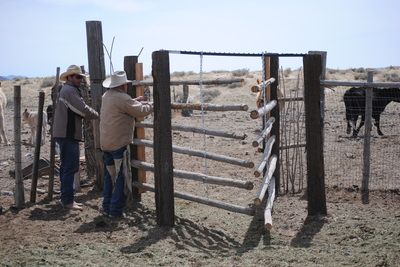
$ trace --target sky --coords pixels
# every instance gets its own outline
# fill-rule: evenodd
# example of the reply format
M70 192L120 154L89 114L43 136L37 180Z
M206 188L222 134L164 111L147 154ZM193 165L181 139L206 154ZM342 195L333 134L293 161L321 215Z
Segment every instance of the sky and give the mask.
M102 21L103 41L108 50L115 36L112 57L114 70L122 70L124 56L138 55L143 46L143 50L138 59L144 64L144 75L151 73L151 53L160 49L177 50L247 53L306 53L314 50L327 51L327 68L344 69L353 67L376 68L400 65L400 0L268 0L203 0L199 1L157 0L0 0L0 76L17 75L32 77L41 77L54 76L58 66L62 72L71 64L88 66L86 31L86 21ZM247 69L252 70L262 70L262 58L227 57L205 56L200 67L200 56L176 55L170 54L170 71L190 71L199 72L201 67L202 71ZM280 59L280 65L284 68L296 68L303 65L300 59ZM109 74L109 60L106 58L106 74Z

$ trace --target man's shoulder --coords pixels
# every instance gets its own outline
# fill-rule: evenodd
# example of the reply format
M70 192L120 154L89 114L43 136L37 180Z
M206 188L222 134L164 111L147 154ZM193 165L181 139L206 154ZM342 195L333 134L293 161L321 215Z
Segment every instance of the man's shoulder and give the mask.
M61 87L60 92L62 94L73 94L77 93L77 89L74 87L68 84L65 84Z

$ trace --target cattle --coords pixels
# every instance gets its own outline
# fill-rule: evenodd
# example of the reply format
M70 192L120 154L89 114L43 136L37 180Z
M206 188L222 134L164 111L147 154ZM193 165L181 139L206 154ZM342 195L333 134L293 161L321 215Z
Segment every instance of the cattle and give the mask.
M7 138L5 134L5 123L4 125L5 117L5 109L7 105L7 100L6 96L2 90L1 87L1 82L0 84L0 143L4 142L6 145L10 145L10 143Z
M347 134L351 134L351 130L353 128L352 137L356 138L361 128L364 124L365 118L365 104L366 94L365 87L352 87L345 92L344 96L344 100L346 111L347 131L346 129ZM388 104L393 101L396 102L400 102L400 88L373 88L372 105L372 117L375 121L375 126L376 126L378 135L382 136L383 134L380 128L380 116ZM361 116L361 120L360 125L356 128L357 121L359 116Z
M36 141L37 124L38 120L38 112L31 112L26 109L25 110L22 115L22 121L29 126L31 131L30 144L31 144L35 145ZM42 131L41 141L41 145L43 145L45 141L46 132L47 116L45 112L43 112Z

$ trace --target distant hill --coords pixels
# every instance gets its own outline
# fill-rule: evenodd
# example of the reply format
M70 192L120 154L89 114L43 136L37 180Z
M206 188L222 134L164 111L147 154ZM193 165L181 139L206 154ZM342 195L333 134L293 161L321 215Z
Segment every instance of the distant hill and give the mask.
M7 76L0 76L0 80L9 80L20 79L24 79L29 77L17 75L9 75Z

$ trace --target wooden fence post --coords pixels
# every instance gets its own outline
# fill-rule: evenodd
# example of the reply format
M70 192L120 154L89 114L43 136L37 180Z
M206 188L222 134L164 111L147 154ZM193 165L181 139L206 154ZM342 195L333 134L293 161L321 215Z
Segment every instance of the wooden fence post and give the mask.
M135 80L136 75L136 71L135 66L138 61L138 57L136 56L125 56L124 59L124 71L126 72L128 81L129 80ZM128 201L129 201L131 197L135 200L137 201L141 201L141 196L140 191L137 187L133 187L132 190L132 196L127 197ZM130 154L131 160L136 159L137 159L137 146L132 144L130 146ZM136 91L132 84L128 84L128 94L133 98L137 97L136 92ZM132 181L138 181L139 170L133 167L131 167L132 179ZM135 130L134 137L135 139L136 137L136 132Z
M56 72L56 80L55 84L52 88L51 91L51 95L52 105L53 109L52 120L50 124L50 168L49 173L48 192L47 199L52 202L53 197L54 185L55 163L55 141L53 137L53 128L54 114L56 107L56 100L58 92L59 86L60 67L57 67Z
M154 83L153 87L154 97L154 161L155 169L154 173L155 187L155 194L157 221L158 225L172 227L174 224L174 196L173 173L172 137L171 124L171 105L170 82L169 55L168 51L156 51L152 53L152 74Z
M372 116L372 107L373 87L366 87L365 116L365 123L364 127L365 131L364 139L363 158L363 173L361 190L362 198L362 204L369 204L369 189L370 167L370 146L371 132L372 124L371 120ZM373 80L373 71L369 70L367 75L367 82L372 84Z
M99 112L101 107L101 98L105 90L104 90L102 83L105 78L105 67L101 21L86 21L87 41L88 58L91 87L91 96L93 108ZM100 148L99 118L93 121L93 127L94 143L96 151L95 153L96 163L96 185L99 190L103 188L104 173L103 154Z
M280 191L280 148L279 150L280 142L280 117L279 104L278 104L272 110L270 115L275 118L272 128L271 133L272 136L275 136L275 140L274 144L272 148L271 155L276 155L278 159L276 164L276 168L274 173L275 181L275 187L276 195L278 195ZM270 97L270 101L274 100L278 103L278 93L279 61L279 56L272 56L270 59L270 76L275 78L275 82L271 84Z
M303 59L304 71L304 95L306 122L306 142L307 164L307 187L308 209L308 215L311 216L320 214L327 215L325 188L324 159L323 150L322 122L320 108L321 90L320 77L322 69L321 59L321 55L305 55Z
M14 196L15 206L19 209L23 207L25 203L24 188L22 173L21 156L21 86L17 85L18 86L14 86L14 132L15 154L15 189Z
M43 110L45 93L43 92L39 92L38 118L36 132L35 141L36 139L34 157L32 170L31 189L30 202L35 204L36 200L36 193L37 189L38 173L39 165L40 153L42 137L43 114Z

